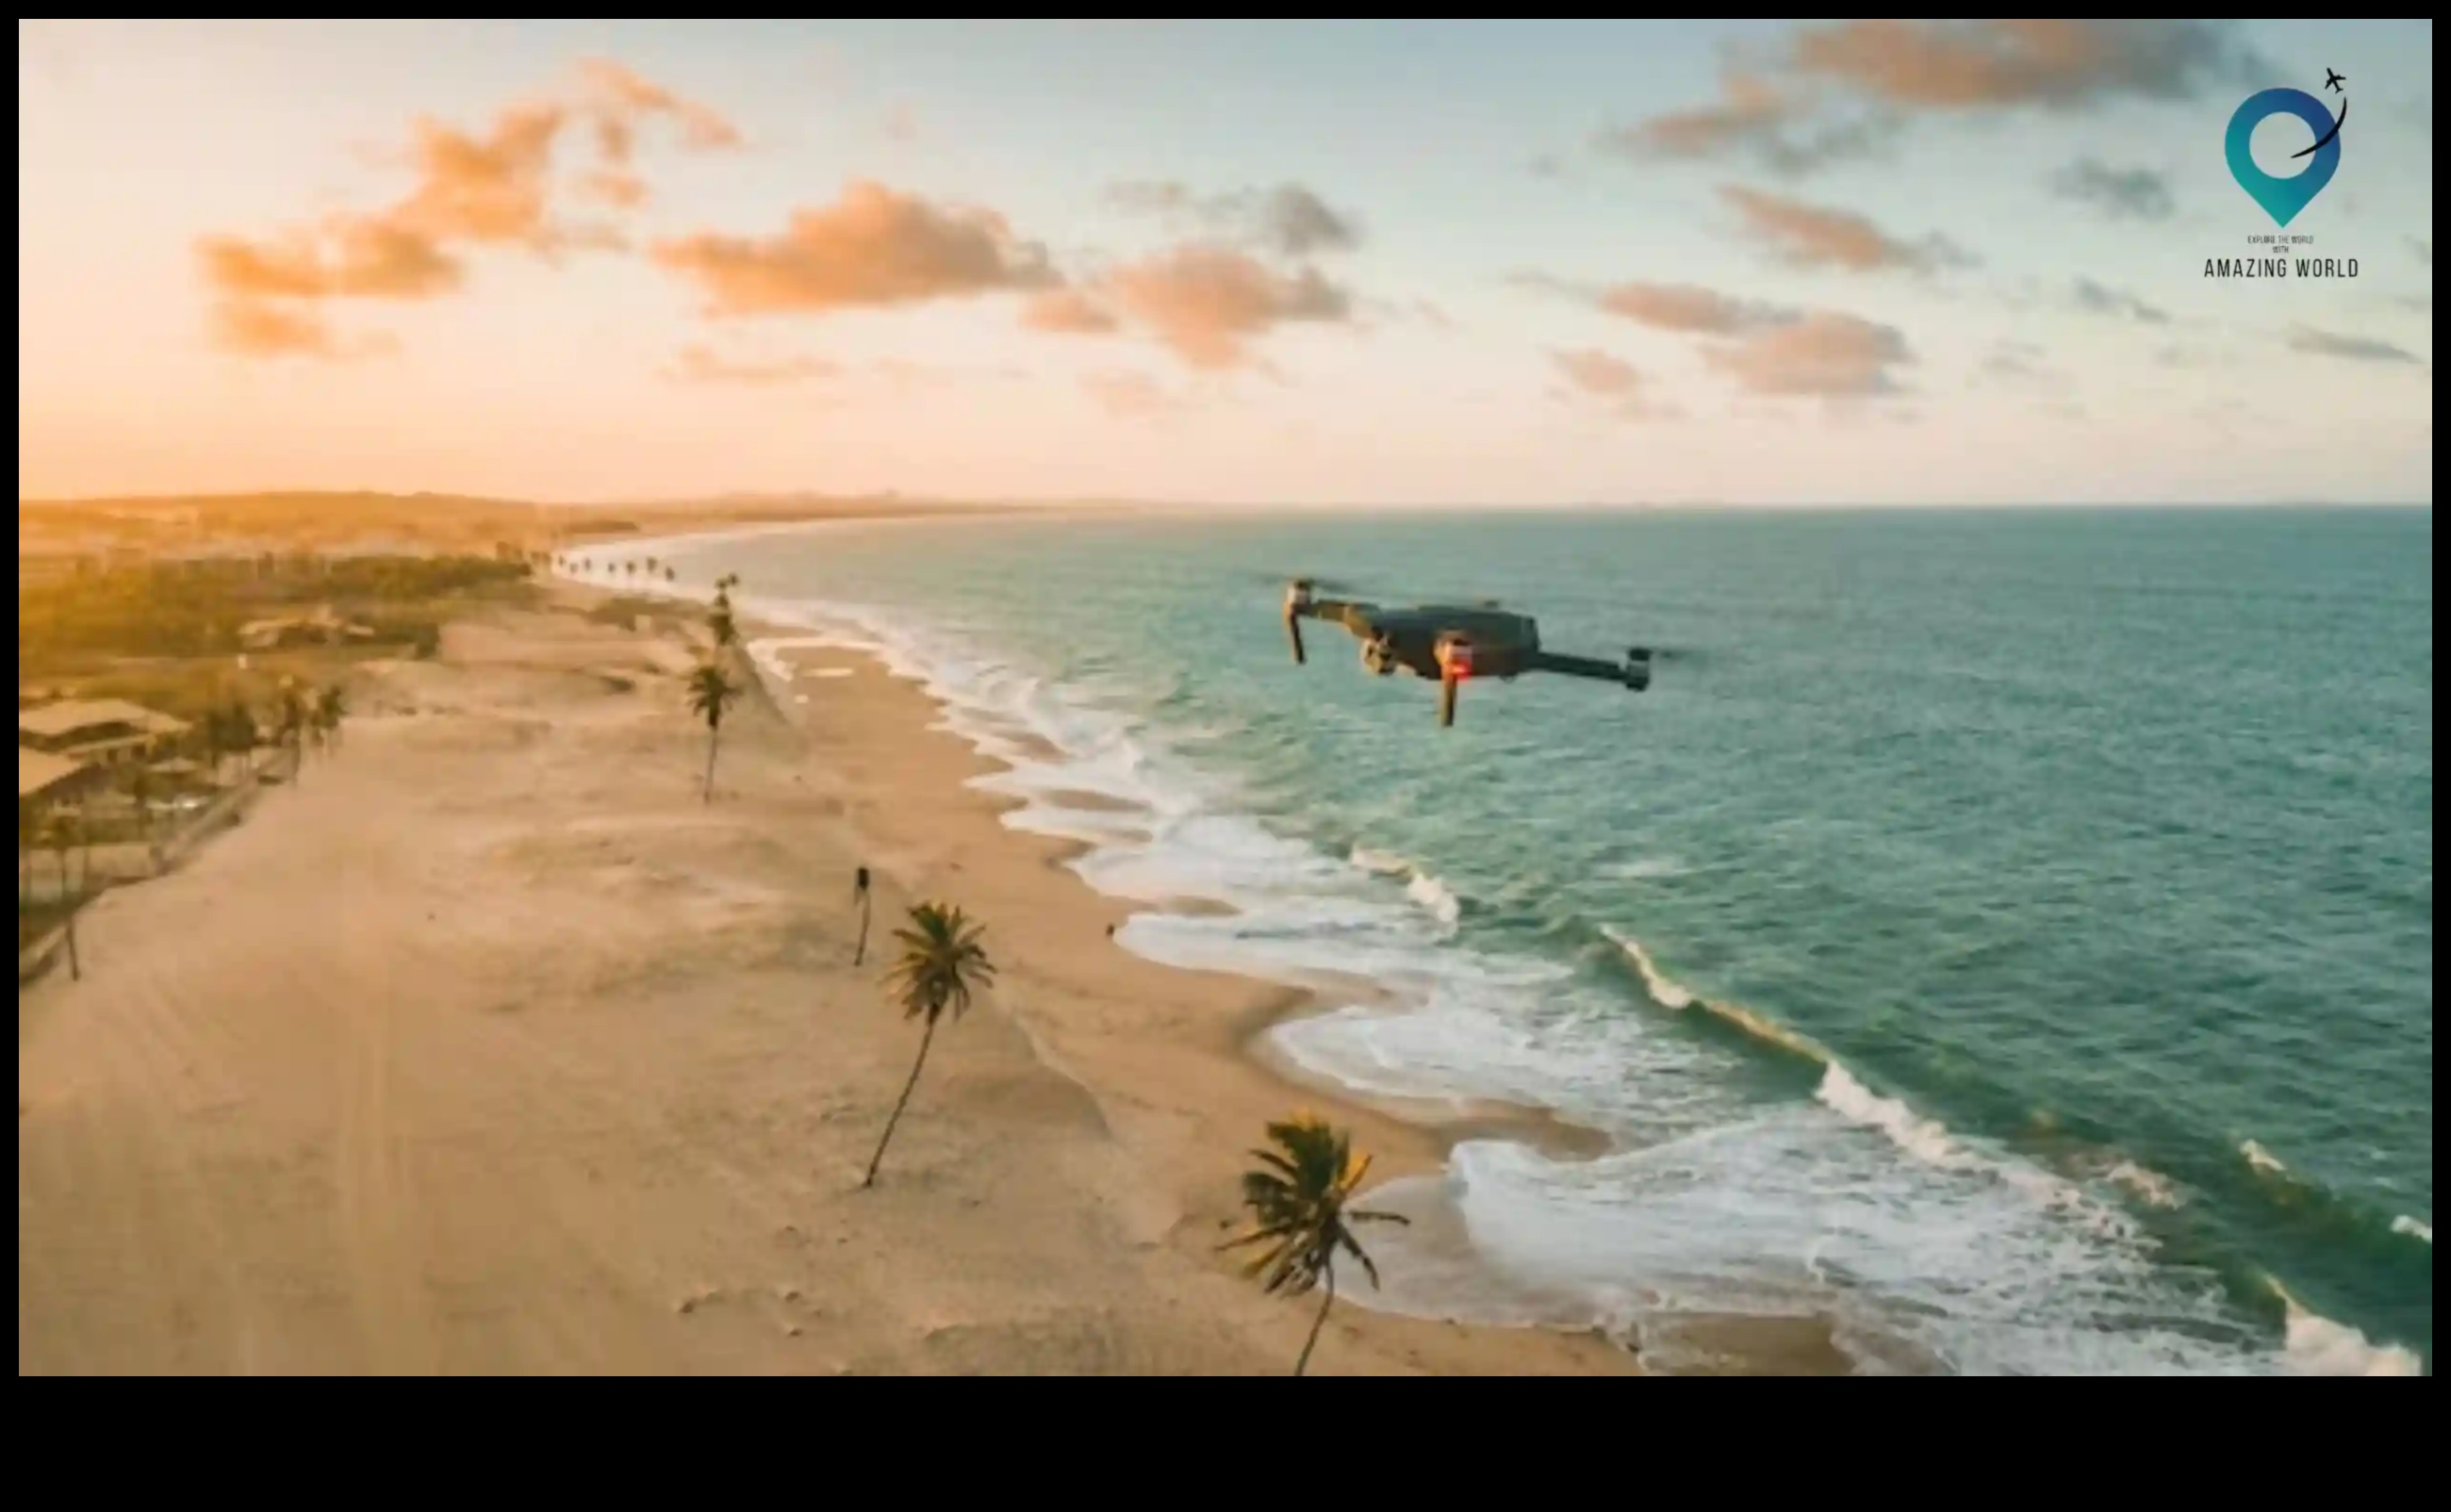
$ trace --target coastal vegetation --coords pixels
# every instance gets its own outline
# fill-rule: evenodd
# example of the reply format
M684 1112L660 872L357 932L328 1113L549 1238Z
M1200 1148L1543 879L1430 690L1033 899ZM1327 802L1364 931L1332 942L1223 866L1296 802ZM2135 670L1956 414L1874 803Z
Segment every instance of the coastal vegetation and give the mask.
M981 943L983 927L968 919L958 906L931 902L912 907L908 926L892 933L902 950L886 976L889 988L907 1017L923 1021L923 1033L910 1074L892 1109L860 1186L873 1188L889 1144L917 1083L939 1022L948 1017L958 1019L968 1009L975 992L990 985L996 969Z
M1317 1287L1324 1296L1292 1373L1303 1376L1336 1294L1335 1260L1340 1251L1357 1262L1374 1289L1380 1285L1376 1266L1349 1227L1357 1223L1409 1223L1402 1215L1347 1208L1371 1164L1369 1155L1354 1156L1347 1133L1304 1111L1289 1119L1265 1126L1270 1147L1250 1152L1259 1165L1242 1177L1245 1205L1251 1212L1250 1227L1220 1247L1227 1249L1264 1246L1245 1269L1271 1294L1300 1295Z
M146 561L113 566L80 560L63 574L20 577L20 678L72 675L122 658L187 658L226 656L248 650L240 634L246 626L321 608L366 632L356 639L394 656L403 647L430 656L453 606L476 596L498 595L530 575L527 561L488 556L424 557L375 556L342 558L267 555Z
M706 723L709 731L709 745L702 797L702 801L711 802L721 725L726 713L740 696L741 689L718 663L709 661L699 665L692 674L687 684L690 706L694 713Z
M717 579L716 595L709 615L709 627L719 655L738 644L738 635L736 622L730 598L730 589L739 581L736 574L727 574Z

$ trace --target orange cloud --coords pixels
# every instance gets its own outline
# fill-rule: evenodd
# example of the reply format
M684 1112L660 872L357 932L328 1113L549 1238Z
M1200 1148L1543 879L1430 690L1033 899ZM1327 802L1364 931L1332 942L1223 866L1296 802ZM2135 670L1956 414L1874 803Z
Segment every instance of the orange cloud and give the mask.
M1194 244L1115 269L1104 282L1104 288L1119 305L1190 365L1205 368L1231 368L1245 360L1248 344L1280 324L1304 322L1339 323L1350 318L1350 295L1308 267L1292 274L1279 274L1246 254L1227 247Z
M1579 398L1599 403L1611 416L1627 422L1670 418L1678 412L1655 403L1649 397L1650 383L1637 368L1612 354L1596 348L1552 350L1550 357L1576 393L1559 395L1562 399Z
M835 364L811 356L770 360L727 358L705 344L694 344L681 347L666 375L680 381L704 383L770 386L798 383L832 375L839 370Z
M334 218L317 231L296 231L262 242L222 235L200 238L197 248L207 283L221 293L241 297L315 300L345 297L400 300L429 299L460 287L465 270L429 237L389 222L343 217Z
M682 128L684 145L697 150L732 148L742 145L742 134L730 120L707 106L683 98L612 60L598 58L584 61L580 67L582 82L598 123L612 122L621 128L638 117L660 116L676 120ZM626 161L626 152L606 154L616 161Z
M1971 260L1960 249L1936 235L1916 245L1886 234L1865 217L1852 212L1818 206L1739 186L1721 186L1720 195L1738 209L1750 234L1775 246L1789 262L1801 265L1833 265L1862 271L1892 267L1919 270Z
M1181 400L1149 376L1132 371L1086 375L1081 382L1086 392L1109 412L1125 418L1144 418L1174 412L1182 407Z
M1907 107L1955 109L2035 103L2069 104L2120 95L2181 99L2207 79L2237 76L2247 60L2233 29L2218 22L2053 19L1995 19L1971 21L1860 19L1805 30L1794 40L1793 66L1799 73L1835 80L1875 100Z
M608 226L566 223L557 216L557 148L574 121L595 124L598 164L569 186L576 193L619 208L635 207L646 198L646 184L632 168L637 125L657 115L679 120L687 144L703 148L737 145L739 133L722 117L612 63L587 64L578 102L553 99L514 104L479 133L422 116L413 123L411 147L400 161L415 174L410 190L382 210L328 217L317 225L257 239L217 234L199 239L195 248L206 285L224 301L214 314L216 344L243 354L358 355L364 344L344 347L316 335L323 324L304 312L276 308L265 301L423 300L457 291L465 284L465 268L451 246L514 245L550 256L573 247L622 245L618 232Z
M1723 100L1687 111L1667 113L1637 125L1602 131L1596 144L1602 151L1635 159L1700 160L1744 151L1778 173L1802 174L1841 160L1870 155L1881 149L1897 129L1898 122L1884 116L1840 121L1814 121L1815 105L1808 91L1774 84L1753 73L1730 72L1723 80Z
M1655 328L1678 332L1724 334L1794 318L1792 313L1775 306L1739 300L1698 285L1625 283L1598 292L1597 304L1605 311Z
M1058 288L1034 296L1024 308L1023 323L1029 329L1054 334L1100 334L1117 330L1120 324L1114 314L1076 288Z
M223 300L214 305L211 336L215 345L226 351L253 357L303 356L330 361L343 361L389 353L398 347L394 339L379 332L351 341L339 338L317 313L242 297Z
M395 225L439 240L543 246L556 240L547 210L555 143L569 117L558 105L525 105L505 109L485 135L473 135L426 117L415 122L412 159L419 176L415 189L383 216Z
M634 208L643 204L649 196L649 189L643 178L632 171L614 167L604 167L589 171L580 178L578 188L583 195L598 203L619 209Z
M1631 396L1642 385L1640 371L1620 359L1598 349L1577 349L1552 352L1553 360L1570 382L1585 393L1606 397Z
M1783 44L1725 75L1719 102L1601 133L1601 150L1646 158L1706 158L1744 152L1779 172L1800 173L1884 149L1912 112L1961 112L2031 106L2072 108L2123 98L2183 99L2220 80L2243 82L2273 71L2244 45L2234 23L2203 21L2012 19L1976 21L1869 19L1805 27ZM1855 110L1833 114L1833 108L1853 101Z
M746 238L706 233L657 243L650 253L657 264L700 286L713 315L812 313L859 306L887 306L998 291L1045 287L1057 282L1043 246L1016 240L1004 217L987 209L942 207L871 181L855 181L831 207L798 210L779 236Z
M1895 328L1836 312L1808 312L1787 323L1755 327L1728 343L1704 348L1704 360L1752 393L1775 396L1866 397L1897 391L1892 368L1913 361L1903 335Z

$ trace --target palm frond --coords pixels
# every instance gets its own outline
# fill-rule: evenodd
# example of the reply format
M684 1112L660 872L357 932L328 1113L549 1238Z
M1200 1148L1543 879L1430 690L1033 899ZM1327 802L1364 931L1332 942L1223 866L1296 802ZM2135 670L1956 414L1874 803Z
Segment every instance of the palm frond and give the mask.
M992 983L996 969L981 942L984 928L968 919L957 906L925 902L911 909L908 924L892 932L902 950L886 973L887 981L909 1016L932 1019L949 1012L957 1017L968 1010L977 991Z
M1268 1146L1248 1152L1255 1165L1241 1176L1244 1204L1250 1215L1250 1227L1219 1247L1223 1249L1265 1246L1245 1267L1245 1273L1261 1279L1268 1292L1306 1292L1321 1284L1338 1253L1351 1254L1377 1286L1376 1266L1347 1228L1345 1204L1366 1175L1371 1162L1351 1152L1349 1134L1306 1111L1266 1126ZM1357 1212L1348 1215L1357 1220L1403 1222L1396 1215Z

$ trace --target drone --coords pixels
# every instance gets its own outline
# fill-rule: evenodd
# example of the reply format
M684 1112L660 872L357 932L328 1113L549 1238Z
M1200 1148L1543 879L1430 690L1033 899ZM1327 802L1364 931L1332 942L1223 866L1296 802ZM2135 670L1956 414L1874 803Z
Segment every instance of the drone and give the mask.
M1385 608L1372 603L1319 597L1314 579L1297 578L1286 588L1283 616L1296 664L1306 663L1301 622L1305 618L1338 622L1360 640L1362 665L1374 676L1389 676L1399 669L1441 684L1440 726L1453 726L1461 683L1493 677L1509 682L1522 673L1540 672L1615 682L1638 693L1650 685L1652 653L1644 647L1629 648L1622 662L1543 651L1535 620L1487 602L1472 607L1434 606Z

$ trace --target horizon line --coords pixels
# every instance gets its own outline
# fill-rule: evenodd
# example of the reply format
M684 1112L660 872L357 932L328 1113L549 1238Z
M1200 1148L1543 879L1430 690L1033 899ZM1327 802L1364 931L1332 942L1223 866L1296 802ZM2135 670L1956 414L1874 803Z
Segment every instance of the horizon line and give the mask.
M1046 496L953 498L893 493L730 493L638 499L554 500L476 493L334 488L267 488L206 492L20 497L19 509L55 509L89 505L147 506L192 505L252 501L440 502L545 510L633 509L658 510L718 507L810 508L881 505L912 509L1110 509L1344 512L1569 512L1814 510L2267 509L2431 509L2433 500L2266 499L2263 500L2166 499L2056 501L1884 501L1578 500L1533 501L1199 501L1157 498Z

